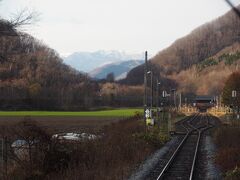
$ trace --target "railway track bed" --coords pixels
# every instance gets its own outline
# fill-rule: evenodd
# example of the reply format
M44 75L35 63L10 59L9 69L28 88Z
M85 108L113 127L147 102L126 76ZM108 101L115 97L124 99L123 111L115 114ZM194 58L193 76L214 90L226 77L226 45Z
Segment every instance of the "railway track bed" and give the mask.
M211 128L214 127L214 121L211 116L205 115L196 115L185 119L179 122L176 129L180 132L175 138L179 139L173 143L163 155L154 164L154 166L150 167L143 173L139 176L135 176L135 178L129 178L132 179L169 179L206 179L206 177L217 177L220 179L220 176L215 173L217 172L219 175L219 171L214 166L213 162L210 163L213 168L209 170L216 171L210 176L206 176L209 172L207 168L209 168L209 160L207 156L212 156L213 152L205 147L206 141L206 137L205 133Z

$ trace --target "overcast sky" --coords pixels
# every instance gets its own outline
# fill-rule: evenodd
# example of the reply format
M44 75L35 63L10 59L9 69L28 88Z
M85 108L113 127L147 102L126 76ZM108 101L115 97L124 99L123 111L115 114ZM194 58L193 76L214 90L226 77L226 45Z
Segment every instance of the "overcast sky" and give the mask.
M140 53L146 50L153 54L168 46L177 39L189 33L195 28L204 23L208 22L225 13L230 9L224 0L3 0L0 6L0 15L6 18L26 7L32 10L35 10L40 13L40 21L35 25L27 30L35 37L41 40L56 50L61 54L71 53L77 51L117 50L124 51L131 53ZM233 0L235 4L239 4L240 0Z

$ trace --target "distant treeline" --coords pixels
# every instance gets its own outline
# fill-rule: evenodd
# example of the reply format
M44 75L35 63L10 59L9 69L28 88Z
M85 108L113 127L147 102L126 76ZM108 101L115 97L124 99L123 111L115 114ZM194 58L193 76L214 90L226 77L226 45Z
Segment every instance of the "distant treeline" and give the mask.
M62 109L75 106L80 107L85 107L88 99L96 97L99 88L97 83L90 80L90 78L86 75L79 72L62 63L61 59L57 53L39 41L27 34L16 31L13 27L10 22L1 19L0 24L0 101L0 109L16 109L20 108L35 109Z
M132 87L122 86L112 83L100 83L90 79L87 75L77 71L64 64L61 58L55 51L26 33L19 32L11 22L4 20L0 20L0 109L9 110L20 110L24 109L31 110L35 109L44 110L79 110L102 106L141 106L143 102L143 87Z

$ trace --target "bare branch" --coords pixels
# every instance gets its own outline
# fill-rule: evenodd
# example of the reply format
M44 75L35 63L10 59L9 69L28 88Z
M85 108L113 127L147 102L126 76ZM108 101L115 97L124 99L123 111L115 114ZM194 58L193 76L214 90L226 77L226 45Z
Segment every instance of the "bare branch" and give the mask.
M11 23L12 27L16 29L17 28L24 26L33 24L34 23L39 20L39 15L40 14L35 11L30 11L26 8L22 10L16 14L14 14L14 17L9 22Z

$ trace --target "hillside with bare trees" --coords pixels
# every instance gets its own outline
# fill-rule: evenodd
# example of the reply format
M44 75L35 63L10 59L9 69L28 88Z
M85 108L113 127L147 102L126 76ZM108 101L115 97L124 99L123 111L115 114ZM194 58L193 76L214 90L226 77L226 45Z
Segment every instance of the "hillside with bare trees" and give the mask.
M0 109L44 109L48 110L61 109L63 110L80 108L85 108L91 105L92 100L91 99L95 97L98 87L96 83L90 81L90 80L86 75L79 72L62 63L62 60L56 52L48 47L46 45L27 34L16 30L17 25L12 22L4 20L0 20L0 98Z
M159 76L164 82L167 79L174 82L174 80L182 92L192 92L198 94L206 94L218 91L223 87L224 81L236 68L239 63L239 56L240 48L239 44L240 40L240 21L238 16L232 11L231 11L226 14L211 22L207 23L191 32L190 34L176 41L169 47L161 51L149 61L154 67L156 77ZM126 79L121 82L129 84L142 84L144 79L136 79L136 77L143 77L143 65L137 67L130 71ZM200 88L196 85L200 82L204 82L205 86Z

